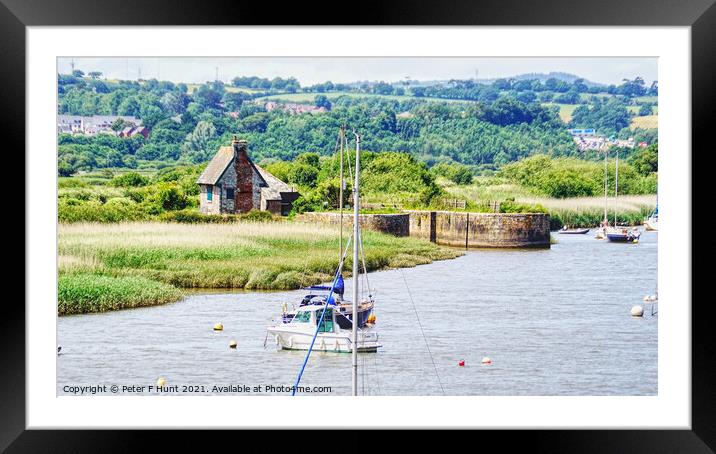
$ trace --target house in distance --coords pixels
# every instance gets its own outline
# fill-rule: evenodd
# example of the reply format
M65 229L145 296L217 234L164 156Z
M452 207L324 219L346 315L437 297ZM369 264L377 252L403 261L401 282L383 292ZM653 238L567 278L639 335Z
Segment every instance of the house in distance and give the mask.
M197 181L200 187L200 212L204 214L236 214L243 213L256 209L282 215L288 215L291 210L293 203L300 195L297 191L256 164L248 157L248 141L234 139L230 146L222 146L207 166Z

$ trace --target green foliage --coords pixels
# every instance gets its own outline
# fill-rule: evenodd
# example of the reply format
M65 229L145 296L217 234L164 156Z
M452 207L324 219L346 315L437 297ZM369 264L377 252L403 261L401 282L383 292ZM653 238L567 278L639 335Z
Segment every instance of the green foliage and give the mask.
M545 155L537 155L502 167L499 174L505 178L537 192L552 197L561 198L599 195L603 193L604 177L603 167L600 163L580 160L575 158L551 158ZM629 164L622 161L619 166L619 194L646 194L655 192L656 175L642 176ZM615 165L613 161L608 169L609 191L614 191L615 171Z
M293 163L285 161L276 161L263 166L265 170L272 174L277 178L285 182L289 182L289 173L293 167Z
M310 188L314 187L316 183L318 175L318 169L310 165L298 163L295 162L288 174L288 181L293 184L303 187Z
M647 175L658 171L658 144L654 144L637 152L631 156L630 161L631 164L640 175Z
M504 213L547 213L547 210L543 206L535 204L528 204L520 203L516 202L514 196L501 202L499 206L499 212Z
M576 108L572 114L571 127L578 128L594 128L600 133L609 136L614 135L623 129L629 126L631 120L631 116L624 103L612 97L607 103L596 103L590 106L586 105L581 105Z
M181 210L187 207L190 203L187 197L176 183L170 182L162 182L157 185L155 197L155 202L164 210Z
M216 153L215 145L212 141L216 136L216 128L210 121L200 121L196 126L193 132L187 135L185 141L182 146L182 150L192 162L197 163L203 162L208 160Z
M447 163L443 162L437 164L430 169L432 173L438 176L442 176L450 180L459 185L471 184L473 180L473 176L469 167L455 163Z
M149 184L149 179L136 172L129 172L113 178L109 184L113 186L120 187L136 187L145 186Z

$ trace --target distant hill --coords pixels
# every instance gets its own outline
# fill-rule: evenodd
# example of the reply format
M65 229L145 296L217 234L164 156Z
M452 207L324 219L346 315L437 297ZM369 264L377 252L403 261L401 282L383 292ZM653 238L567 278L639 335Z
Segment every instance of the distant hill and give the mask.
M594 82L571 73L559 72L554 71L547 73L528 73L497 78L478 78L477 82L484 84L490 84L499 79L505 79L524 80L537 79L542 83L551 78L561 80L571 84L577 79L582 78L587 86L597 86L602 87L606 86L605 84ZM409 80L409 86L424 86L443 85L447 84L450 80L425 80L421 81L415 80ZM391 83L395 86L405 85L405 81L396 81ZM371 84L371 82L365 81L347 85L359 86L362 82Z

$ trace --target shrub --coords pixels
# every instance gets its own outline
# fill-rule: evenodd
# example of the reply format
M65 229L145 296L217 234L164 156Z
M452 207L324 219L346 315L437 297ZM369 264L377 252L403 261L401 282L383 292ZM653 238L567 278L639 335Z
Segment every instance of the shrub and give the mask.
M112 186L121 187L136 187L145 186L149 184L149 179L136 172L129 172L122 175L113 178L110 183Z

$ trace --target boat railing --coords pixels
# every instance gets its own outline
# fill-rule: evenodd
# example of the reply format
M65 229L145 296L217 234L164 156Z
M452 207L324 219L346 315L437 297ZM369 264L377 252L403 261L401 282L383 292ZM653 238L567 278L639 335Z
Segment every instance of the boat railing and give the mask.
M372 332L359 331L358 341L358 345L363 344L367 342L377 342L379 339L378 333ZM352 344L352 340L349 336L348 339L349 344Z

